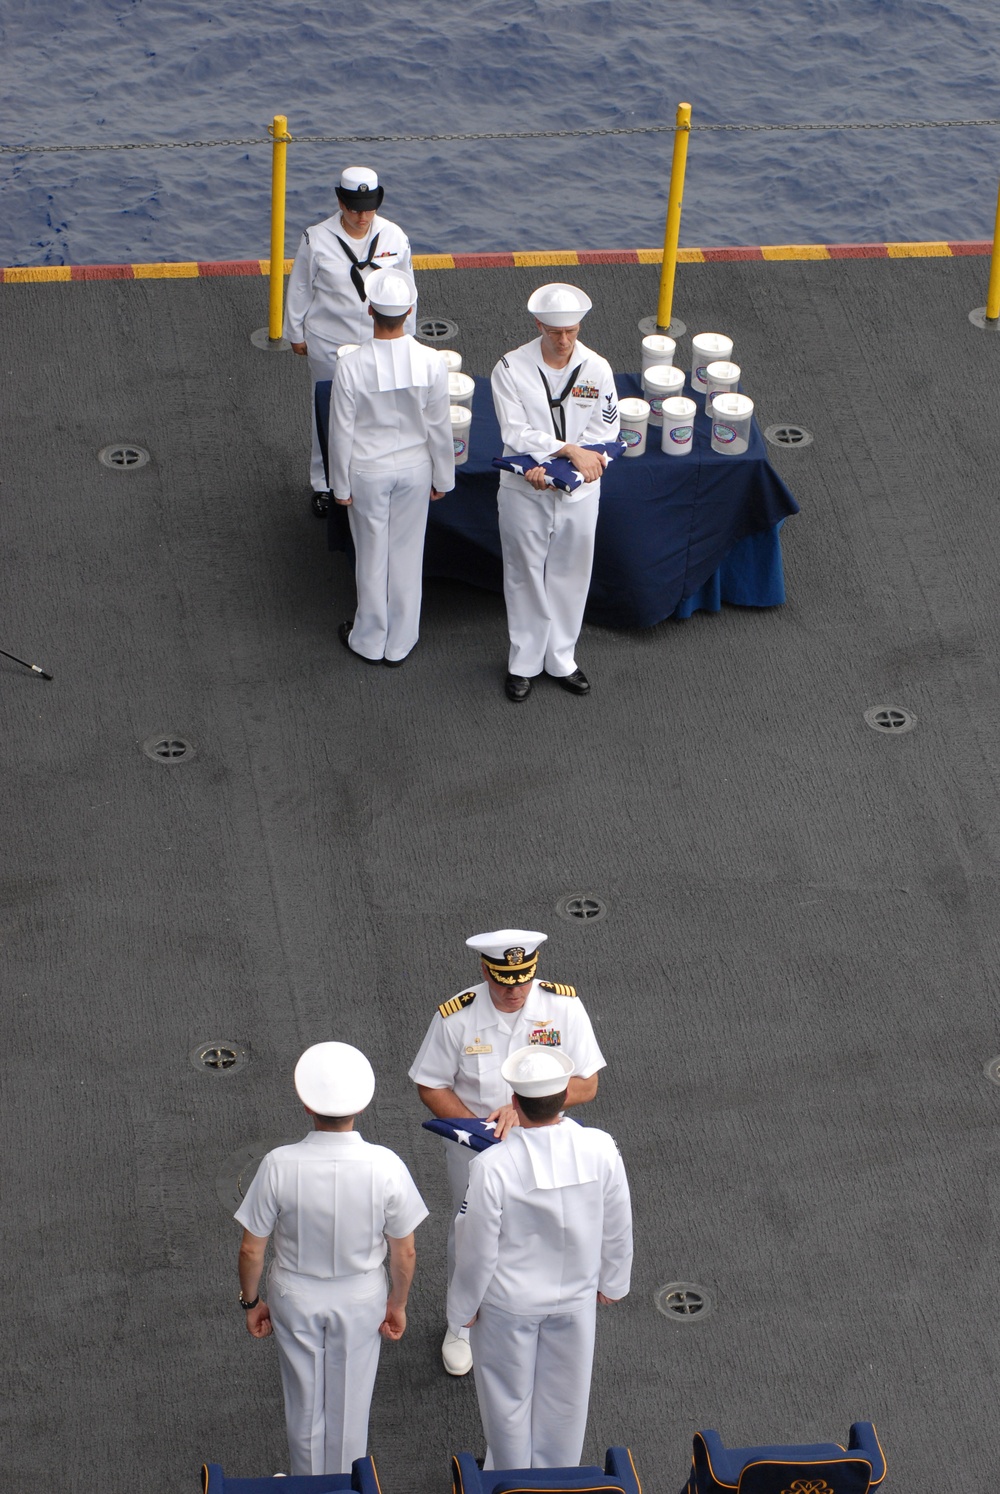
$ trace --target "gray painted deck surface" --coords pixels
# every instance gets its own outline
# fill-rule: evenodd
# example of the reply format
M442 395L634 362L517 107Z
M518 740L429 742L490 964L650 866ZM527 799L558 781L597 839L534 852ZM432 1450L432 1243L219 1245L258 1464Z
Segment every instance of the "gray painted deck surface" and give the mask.
M729 331L762 424L794 419L815 433L814 446L774 457L803 509L784 529L788 605L621 633L585 628L579 656L595 687L584 701L542 684L523 708L505 702L503 600L453 583L428 585L420 647L403 670L371 670L345 655L334 629L353 610L352 576L305 504L308 398L304 365L253 349L248 334L265 320L266 284L240 279L6 286L1 503L6 601L0 645L52 671L49 684L2 660L5 1334L0 1480L5 1490L193 1492L203 1458L239 1475L287 1467L274 1343L250 1341L235 1303L238 1230L217 1197L217 1176L239 1148L304 1133L290 1072L305 1045L334 1036L366 1049L380 1081L363 1133L403 1153L429 1203L407 1337L384 1350L370 1434L386 1494L446 1494L450 1450L482 1451L472 1382L448 1381L440 1367L446 1200L441 1161L405 1072L436 1004L477 978L465 936L515 923L550 932L541 974L579 986L610 1063L589 1119L617 1136L634 1184L638 1250L632 1297L601 1316L587 1454L626 1441L652 1494L680 1488L695 1428L714 1425L728 1442L842 1440L853 1418L874 1418L889 1456L889 1489L992 1488L997 1448L997 1132L1000 1092L982 1073L1000 1047L995 981L1000 860L1000 532L997 510L999 341L966 321L986 293L983 259L682 266L676 309L690 327ZM638 364L637 319L655 308L655 268L431 272L419 276L422 311L454 316L473 373L531 333L522 305L533 286L566 275L595 296L586 339L622 370ZM704 1323L675 1325L653 1310L653 1291L673 1279L703 1283L717 1304ZM194 1070L189 1051L212 1038L250 1045L246 1067L222 1078ZM861 715L880 702L912 708L918 729L895 740L875 735ZM607 899L608 919L587 927L558 919L556 900L577 890ZM151 465L128 475L100 467L96 452L117 439L149 448ZM162 767L140 745L162 730L193 738L194 760Z

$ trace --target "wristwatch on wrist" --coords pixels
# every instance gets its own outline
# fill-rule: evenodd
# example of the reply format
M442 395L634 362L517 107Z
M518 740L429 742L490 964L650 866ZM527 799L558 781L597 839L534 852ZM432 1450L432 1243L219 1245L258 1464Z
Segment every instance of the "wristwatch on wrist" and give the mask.
M249 1302L245 1301L241 1289L239 1296L239 1305L245 1312L255 1307L259 1304L260 1298L258 1293L253 1300Z

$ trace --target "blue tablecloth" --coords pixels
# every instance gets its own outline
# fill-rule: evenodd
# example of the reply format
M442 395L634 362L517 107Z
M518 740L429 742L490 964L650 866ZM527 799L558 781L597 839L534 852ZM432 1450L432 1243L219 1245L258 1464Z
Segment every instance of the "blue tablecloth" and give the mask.
M754 420L748 452L736 457L711 451L709 423L698 400L693 451L686 457L667 456L659 449L659 428L652 430L647 451L639 458L621 458L610 465L603 478L593 573L586 614L587 622L610 627L649 627L669 617L687 617L697 610L718 611L723 603L763 607L780 605L785 599L779 532L783 519L799 511L794 497L768 461L763 438ZM456 469L456 490L431 505L424 558L424 576L462 580L498 592L503 586L496 500L498 472L490 463L503 450L487 378L476 379L469 460ZM351 547L345 511L332 504L327 536L332 550ZM317 384L317 415L321 434L327 430L330 385ZM633 375L617 375L619 396L641 395L641 382Z

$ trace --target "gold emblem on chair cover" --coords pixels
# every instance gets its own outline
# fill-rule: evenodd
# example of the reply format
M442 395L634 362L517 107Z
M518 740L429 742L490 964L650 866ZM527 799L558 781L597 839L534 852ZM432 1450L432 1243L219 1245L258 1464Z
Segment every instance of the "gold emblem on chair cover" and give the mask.
M798 1479L793 1482L789 1489L783 1490L781 1494L835 1494L834 1489L823 1478L818 1479Z

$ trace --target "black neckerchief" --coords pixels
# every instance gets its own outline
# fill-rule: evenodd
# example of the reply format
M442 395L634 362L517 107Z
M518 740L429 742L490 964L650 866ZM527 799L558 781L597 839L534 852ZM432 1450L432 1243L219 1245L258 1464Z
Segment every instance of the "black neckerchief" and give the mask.
M351 262L351 279L362 303L366 300L365 284L361 271L372 265L379 237L378 231L374 236L369 247L367 258L361 262L346 242L337 235L335 236Z
M582 367L582 362L572 370L562 391L558 396L554 397L544 371L539 367L539 371L545 390L552 417L555 433L561 441L566 442L566 421L563 403L573 386Z

